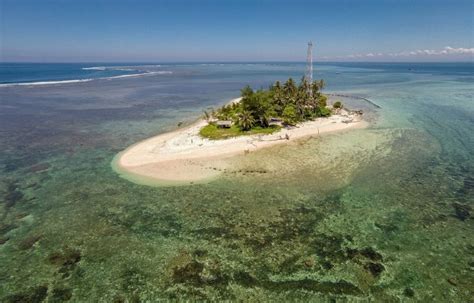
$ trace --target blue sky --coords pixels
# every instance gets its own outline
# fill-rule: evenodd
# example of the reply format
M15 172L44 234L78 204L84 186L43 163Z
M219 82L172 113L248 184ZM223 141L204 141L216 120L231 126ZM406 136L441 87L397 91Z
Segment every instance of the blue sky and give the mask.
M59 62L156 62L179 61L304 61L307 41L313 40L315 47L315 59L323 61L461 61L472 60L474 52L473 44L474 38L473 1L455 0L332 0L311 1L249 0L176 0L172 1L156 0L94 0L0 0L0 51L0 61Z

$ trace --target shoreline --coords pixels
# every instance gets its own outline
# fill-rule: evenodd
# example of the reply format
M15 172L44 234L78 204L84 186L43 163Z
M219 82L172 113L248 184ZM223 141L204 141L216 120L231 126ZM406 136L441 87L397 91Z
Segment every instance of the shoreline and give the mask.
M229 167L228 159L237 155L244 155L251 152L276 145L292 142L304 138L350 129L367 127L368 123L355 114L351 114L345 110L341 110L341 114L335 114L327 118L319 118L315 120L301 123L294 127L282 129L274 133L265 135L254 135L242 136L219 140L213 140L200 137L199 130L209 122L200 119L189 126L155 136L136 143L116 155L112 162L112 168L122 177L136 183L156 186L177 185L208 182L218 176ZM235 98L228 103L239 102L241 98ZM284 138L288 135L289 139Z

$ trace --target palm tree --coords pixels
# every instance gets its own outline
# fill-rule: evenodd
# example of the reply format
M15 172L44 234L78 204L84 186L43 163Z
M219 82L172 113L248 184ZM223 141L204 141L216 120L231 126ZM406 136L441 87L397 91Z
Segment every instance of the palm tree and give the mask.
M272 93L272 101L277 115L282 113L280 112L282 112L285 105L285 101L283 89L281 85L280 81L276 81L272 87L271 89Z
M319 85L319 90L322 90L325 86L326 85L324 80L322 79L319 80L319 83L318 87Z
M283 88L287 102L294 102L296 96L297 88L295 81L291 78L289 78L285 83Z
M298 88L297 96L295 101L296 101L295 105L296 105L297 112L300 117L303 118L305 114L305 111L312 105L311 103L312 99L310 94L311 86L306 77L303 76L303 77Z
M298 88L298 89L303 92L309 92L310 86L310 84L305 76L302 77L299 87Z
M252 113L249 111L244 111L239 115L238 120L238 124L243 131L245 131L250 130L254 123L255 123L255 119L253 117Z
M277 81L270 86L269 90L273 92L276 92L281 90L281 85L280 81L277 80Z
M248 85L244 87L241 91L241 96L244 98L250 97L254 92L252 88Z
M314 81L313 82L311 86L312 91L312 95L315 99L319 94L320 87L320 81L316 80Z
M295 105L299 118L303 118L305 110L306 107L309 102L309 96L306 90L300 89L297 94L295 101Z

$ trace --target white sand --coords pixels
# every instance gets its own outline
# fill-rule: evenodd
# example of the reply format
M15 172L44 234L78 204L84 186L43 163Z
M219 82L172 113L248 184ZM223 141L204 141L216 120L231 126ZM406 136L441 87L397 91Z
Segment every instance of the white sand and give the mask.
M283 129L278 132L268 135L261 135L243 136L221 140L213 140L202 138L199 134L199 130L208 123L202 119L189 127L156 136L135 144L119 154L114 161L114 169L128 179L142 183L167 184L174 184L196 182L201 182L215 177L227 168L228 164L225 160L234 155L243 154L274 145L287 143L304 137L315 136L325 133L348 129L365 127L368 123L362 120L359 115L349 113L342 109L340 113L327 118L319 118L314 121L304 122L291 129ZM238 102L241 98L230 101ZM290 140L284 139L287 134Z

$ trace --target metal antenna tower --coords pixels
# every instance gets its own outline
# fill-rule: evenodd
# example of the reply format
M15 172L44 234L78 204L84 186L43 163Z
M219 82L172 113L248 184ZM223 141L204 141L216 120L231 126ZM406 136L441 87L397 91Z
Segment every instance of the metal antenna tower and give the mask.
M308 43L307 54L307 62L306 73L305 77L309 84L309 92L310 96L312 95L312 91L311 87L313 80L313 65L312 48L313 46L312 41L309 41Z

